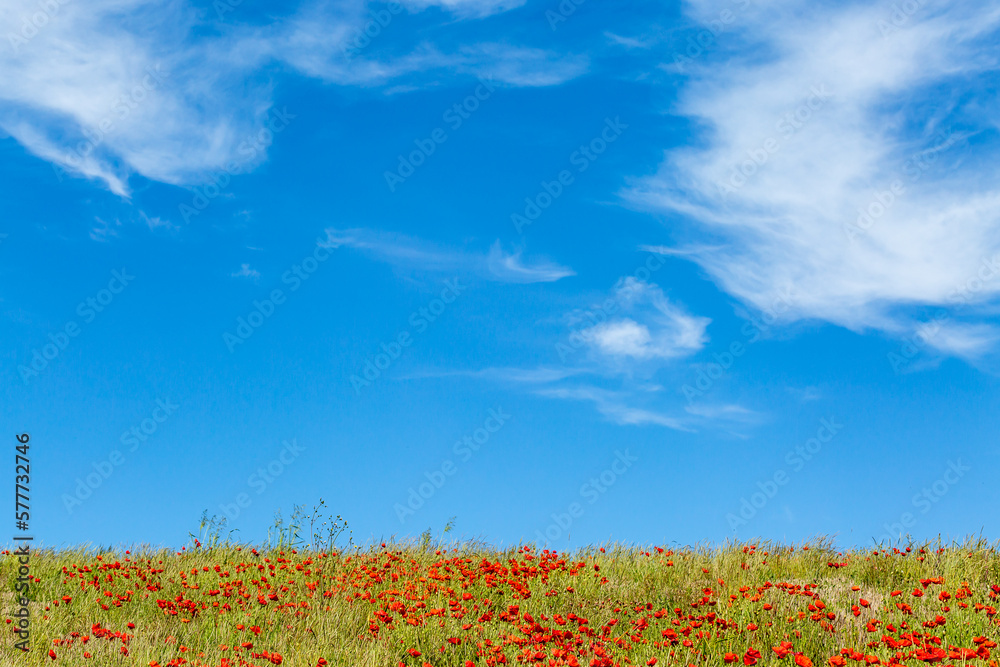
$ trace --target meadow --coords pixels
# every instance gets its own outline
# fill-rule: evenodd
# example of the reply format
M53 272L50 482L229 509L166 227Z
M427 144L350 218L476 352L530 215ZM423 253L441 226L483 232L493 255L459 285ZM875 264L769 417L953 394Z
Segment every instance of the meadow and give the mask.
M738 543L701 547L605 545L567 553L522 546L499 550L480 543L442 543L426 539L414 543L335 548L259 547L196 541L181 550L43 550L32 554L30 652L14 651L16 621L11 616L18 559L4 551L0 575L6 584L3 611L8 631L0 649L2 665L105 665L249 667L396 666L416 667L676 665L826 667L935 664L998 667L1000 563L996 545L978 539L952 545L930 544L839 551L827 540L794 546L765 543Z

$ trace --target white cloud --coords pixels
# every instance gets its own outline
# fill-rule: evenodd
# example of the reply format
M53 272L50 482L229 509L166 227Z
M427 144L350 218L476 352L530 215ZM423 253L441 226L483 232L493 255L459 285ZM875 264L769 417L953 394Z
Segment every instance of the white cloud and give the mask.
M621 315L587 328L580 332L582 337L596 353L618 360L627 358L638 360L671 359L691 355L703 348L708 339L706 332L710 319L688 314L680 307L670 302L659 287L629 276L618 285L613 298L620 305Z
M692 431L695 425L750 421L753 414L737 406L685 410L678 416L663 412L656 404L671 403L671 397L664 396L663 386L649 378L666 361L688 356L702 349L707 341L706 329L710 319L687 314L681 307L670 302L658 286L629 276L617 282L612 296L603 302L601 313L574 311L565 318L565 325L572 328L585 323L590 325L576 331L590 353L574 368L554 369L545 366L532 369L504 368L489 368L478 371L458 371L451 374L530 386L532 393L543 397L592 403L600 414L621 425L656 425L683 431ZM584 376L613 385L612 389L580 384L578 380ZM599 317L605 320L592 324Z
M643 251L669 256L679 256L681 257L706 253L722 249L725 247L720 245L712 246L698 246L672 247L661 245L640 245L639 249Z
M491 248L487 260L490 272L499 279L505 282L520 283L554 282L566 277L576 275L572 270L546 261L536 261L534 265L530 266L525 265L521 259L521 251L510 254L504 252L499 240Z
M506 84L522 87L540 87L557 85L580 76L586 72L589 66L589 59L585 56L561 53L544 49L516 46L504 43L484 43L465 48L451 57L453 69L483 77L491 76Z
M685 407L685 411L690 414L699 416L714 421L726 420L747 423L756 423L760 421L761 416L759 413L736 404L690 404Z
M248 263L242 263L239 271L232 273L231 277L247 278L255 280L259 279L261 274L257 270L252 268Z
M169 231L175 229L175 227L169 220L165 220L157 216L151 217L143 211L140 211L140 217L146 224L149 229L154 231L159 228L164 228Z
M30 39L11 40L9 35L0 44L0 125L30 151L70 172L104 181L114 193L128 195L127 177L134 172L167 183L182 184L222 165L233 156L240 141L257 128L259 114L269 106L266 87L254 83L229 51L234 42L229 38L205 39L196 45L189 38L197 23L194 12L175 2L144 3L137 0L96 0L86 3L64 3ZM0 3L0 24L19 25L21 17L37 15L39 3L29 1Z
M464 255L439 249L424 241L399 234L361 228L347 229L326 228L327 238L324 245L331 248L347 247L364 251L383 261L393 264L430 271L449 271L460 267L467 261Z
M785 389L800 401L804 403L818 400L823 398L823 393L819 387L809 386L801 387L789 386Z
M648 49L652 47L652 40L645 38L628 37L616 34L606 30L603 35L612 43L630 49Z
M604 323L587 330L595 345L606 354L640 357L649 356L651 337L649 330L646 326L638 324L633 320L627 318L608 323Z
M112 223L99 217L94 218L100 225L93 227L89 233L90 238L95 241L105 242L111 238L118 237L118 230L122 225L121 221L116 218Z
M276 36L275 57L286 61L306 74L331 83L369 87L387 85L409 77L412 81L396 84L389 92L406 92L420 88L422 84L456 75L468 75L517 87L536 87L556 85L582 75L589 68L589 59L583 55L565 54L549 50L492 42L474 43L445 51L434 43L422 42L406 53L387 56L374 46L362 50L356 55L345 57L345 48L350 49L358 26L351 23L343 24L332 39L329 34L329 18L309 16L296 19L288 32Z
M617 424L638 426L655 425L685 432L696 432L698 427L722 428L736 437L746 437L731 429L757 425L763 420L763 415L735 404L715 405L689 405L684 408L684 414L677 416L654 409L636 406L636 402L643 402L643 395L628 391L618 391L589 386L555 387L536 389L534 393L543 397L592 403L600 414Z
M510 367L489 367L478 371L464 370L442 370L417 372L401 377L401 379L416 379L454 377L465 377L477 379L482 379L514 384L544 384L557 382L581 374L580 370L542 367L529 369Z
M947 354L968 358L977 359L987 354L1000 339L1000 329L993 325L984 323L966 323L947 320L938 322L932 321L918 325L912 339Z
M400 0L404 6L420 9L435 6L440 7L461 16L482 17L516 8L524 5L527 0Z
M412 373L400 379L417 380L432 378L460 377L526 387L530 393L544 398L592 403L599 414L619 425L655 425L686 432L694 432L701 427L724 430L737 437L747 437L734 430L759 425L764 419L764 415L736 404L687 404L678 415L663 410L663 404L671 404L670 398L663 395L665 389L659 384L643 382L624 382L621 387L612 389L588 384L586 378L600 382L599 373L583 368L543 368L489 367L478 370L435 370Z
M479 276L492 281L510 283L528 283L553 282L576 274L570 269L539 258L530 264L522 260L521 252L508 253L503 250L499 241L495 242L487 254L439 247L423 240L398 234L365 229L353 229L343 230L328 228L325 245L332 248L347 247L363 251L377 259L405 269L433 272L460 272Z
M38 0L0 0L0 25L12 27L0 40L0 131L10 135L32 153L73 174L102 181L113 193L127 197L132 174L175 185L198 184L234 161L244 173L267 159L267 143L254 142L272 105L271 84L263 68L271 62L285 62L307 75L340 85L414 88L439 83L442 78L491 76L500 83L513 86L553 86L586 71L587 58L509 44L477 43L443 49L427 42L399 54L385 55L376 47L348 56L348 44L370 20L365 1L309 2L291 16L260 27L234 21L214 23L215 13L178 0L104 0L52 3L58 10L40 11ZM443 1L410 3L415 8L437 3L460 17L483 15L517 6L518 2ZM387 36L379 46L392 43Z
M627 405L618 393L591 387L579 387L575 388L560 388L542 389L535 392L539 395L545 397L592 402L599 413L619 424L626 425L658 425L677 430L689 432L693 430L681 419L654 411Z
M857 330L876 328L897 334L914 330L917 306L950 304L951 295L977 273L983 260L1000 252L1000 172L997 165L996 91L987 83L998 68L994 37L1000 22L1000 1L942 6L925 3L891 30L894 4L818 4L787 0L745 13L720 39L720 47L687 67L690 76L681 93L677 112L691 119L702 135L688 146L670 152L658 173L629 192L630 198L650 208L681 213L702 224L683 252L704 268L723 289L762 311L786 285L795 285L797 296L793 318L818 318ZM941 338L939 345L973 353L994 335L972 325ZM999 274L975 294L976 302L988 301L1000 293ZM690 2L691 13L707 18L717 14L718 2ZM859 208L871 211L871 224L859 216ZM895 180L903 187L894 194L891 187Z

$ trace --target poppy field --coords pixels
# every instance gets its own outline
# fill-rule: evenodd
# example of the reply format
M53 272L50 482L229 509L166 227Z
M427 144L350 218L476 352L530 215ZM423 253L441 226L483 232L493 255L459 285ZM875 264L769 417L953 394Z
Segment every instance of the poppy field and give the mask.
M16 621L9 617L18 560L4 551L0 570L5 586L3 615L9 631L0 649L2 665L106 665L246 667L288 666L485 667L512 665L612 667L622 665L845 667L920 665L998 667L1000 560L995 546L980 542L839 551L822 541L808 545L740 544L701 548L608 546L565 553L525 546L500 551L481 545L384 545L336 551L198 545L177 551L40 551L32 554L31 635L29 653L14 650Z

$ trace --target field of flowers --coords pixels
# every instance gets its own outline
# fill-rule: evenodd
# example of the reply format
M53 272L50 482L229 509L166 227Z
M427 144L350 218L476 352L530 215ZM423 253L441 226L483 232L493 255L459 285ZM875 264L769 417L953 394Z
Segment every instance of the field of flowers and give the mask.
M810 545L732 544L717 548L611 547L564 553L525 547L500 551L477 545L395 545L327 552L230 546L189 548L179 552L44 551L32 555L33 594L30 653L16 651L11 612L17 561L6 551L0 563L0 575L5 583L3 615L9 629L0 650L2 665L107 665L244 667L388 666L422 667L516 665L609 667L619 665L784 665L788 667L859 667L929 663L997 667L1000 556L994 544L976 543L838 552L822 541Z

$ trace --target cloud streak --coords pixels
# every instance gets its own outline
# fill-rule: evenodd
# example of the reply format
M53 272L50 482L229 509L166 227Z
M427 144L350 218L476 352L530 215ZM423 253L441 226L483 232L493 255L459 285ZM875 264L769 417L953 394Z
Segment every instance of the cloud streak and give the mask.
M529 263L524 260L520 251L509 253L504 251L499 241L495 242L487 253L478 253L462 250L443 248L419 239L398 234L365 229L351 229L343 230L328 228L325 246L333 248L345 247L361 251L375 259L403 269L438 273L459 272L469 275L475 275L494 282L513 283L544 283L553 282L576 274L572 270L544 259L539 259Z
M249 263L242 263L240 270L232 273L230 277L239 278L245 278L255 280L259 279L261 275L257 270L252 268Z
M655 425L681 431L693 432L691 428L680 419L672 416L641 408L632 407L626 404L616 392L612 392L592 387L577 387L575 388L555 388L538 390L535 393L541 396L569 400L584 401L593 403L598 412L617 424L626 425Z
M461 16L466 17L479 18L510 10L524 5L527 0L401 0L401 4L418 10L436 6Z

